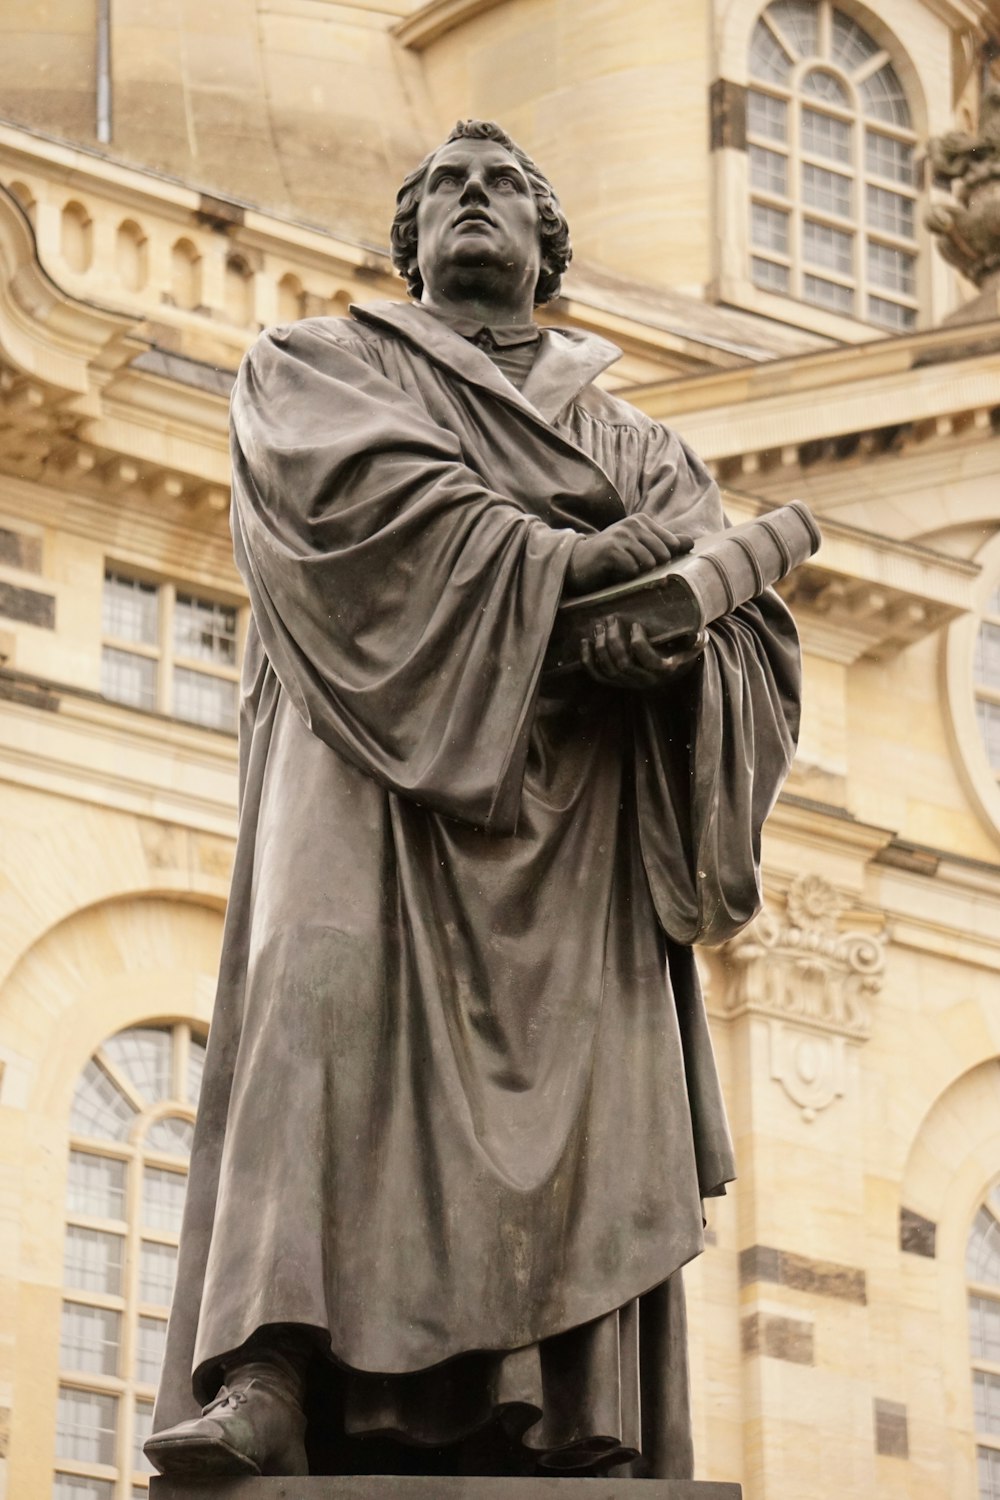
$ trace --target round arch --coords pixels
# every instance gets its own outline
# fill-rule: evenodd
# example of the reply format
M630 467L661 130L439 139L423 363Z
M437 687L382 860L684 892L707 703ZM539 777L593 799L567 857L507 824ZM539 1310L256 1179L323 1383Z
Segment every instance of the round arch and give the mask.
M900 1355L912 1431L922 1424L943 1428L940 1452L947 1454L950 1471L941 1492L958 1497L976 1496L976 1447L968 1329L966 1254L969 1235L978 1210L1000 1172L1000 1056L991 1056L957 1077L928 1110L911 1147L902 1183L902 1203L936 1225L934 1256L900 1254L898 1291L902 1306Z

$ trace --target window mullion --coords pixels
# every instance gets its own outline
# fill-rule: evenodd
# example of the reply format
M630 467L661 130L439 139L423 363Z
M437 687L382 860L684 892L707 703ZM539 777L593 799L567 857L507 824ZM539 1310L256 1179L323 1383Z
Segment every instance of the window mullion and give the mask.
M186 1085L188 1062L190 1054L191 1031L189 1025L182 1022L173 1028L172 1065L172 1097L176 1100L187 1100L187 1090Z
M161 602L159 643L160 647L160 670L158 676L158 691L157 706L160 713L168 716L172 713L173 693L173 647L174 613L176 598L176 589L172 583L163 583L160 589Z
M135 1111L137 1116L145 1109L145 1102L134 1086L124 1073L107 1057L103 1050L99 1049L95 1055L95 1059L120 1092L124 1095Z
M882 49L866 60L849 75L856 86L860 85L884 66L891 61L889 53Z
M126 1309L123 1315L121 1357L125 1388L120 1400L118 1446L119 1473L116 1500L131 1500L133 1466L134 1375L137 1341L142 1203L142 1178L143 1164L141 1151L137 1149L133 1154L128 1172L127 1189L127 1222L125 1272Z
M832 6L829 0L819 0L818 13L817 40L817 56L824 61L830 61L832 53Z
M796 91L790 99L788 106L789 131L788 150L789 196L791 204L790 226L791 278L791 294L801 300L803 293L803 242L801 176L801 99Z

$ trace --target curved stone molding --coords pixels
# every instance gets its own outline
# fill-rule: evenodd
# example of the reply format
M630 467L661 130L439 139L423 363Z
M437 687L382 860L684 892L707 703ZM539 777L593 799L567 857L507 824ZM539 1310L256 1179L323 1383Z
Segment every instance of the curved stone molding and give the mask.
M881 989L885 962L886 934L840 929L847 902L823 876L803 873L792 881L782 916L766 908L753 924L723 948L728 978L724 1006L729 1015L757 1014L769 1020L770 1073L808 1122L846 1091L846 1045L863 1043L871 1034L871 1002Z
M422 51L443 35L459 26L468 20L500 4L503 0L428 0L412 13L393 27L393 33L401 44L416 51Z

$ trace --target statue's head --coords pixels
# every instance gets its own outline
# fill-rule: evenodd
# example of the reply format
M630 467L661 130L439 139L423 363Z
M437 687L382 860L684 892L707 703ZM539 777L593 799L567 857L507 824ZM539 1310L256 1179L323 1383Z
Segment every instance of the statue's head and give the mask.
M537 306L556 298L571 255L568 225L551 184L522 149L496 123L472 120L457 123L443 145L428 155L400 186L391 234L392 261L418 301L445 266L464 259L468 266L498 277L535 274L533 301ZM477 205L482 217L476 222Z

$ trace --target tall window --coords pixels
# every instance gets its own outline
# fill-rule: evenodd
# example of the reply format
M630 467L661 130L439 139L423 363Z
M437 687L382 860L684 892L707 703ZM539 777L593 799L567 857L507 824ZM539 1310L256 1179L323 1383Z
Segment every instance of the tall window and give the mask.
M114 701L168 714L210 728L235 731L238 703L239 613L237 606L193 594L171 583L152 583L112 567L105 572L103 600L102 695Z
M824 0L773 0L754 27L749 53L748 142L751 190L750 213L751 278L760 287L891 329L910 329L916 322L916 212L915 137L904 91L886 53L853 19Z
M60 1368L53 1500L146 1500L150 1469L141 1448L149 1434L173 1284L189 1153L204 1060L204 1045L184 1024L127 1030L109 1038L88 1063L76 1086L71 1112Z
M978 1472L980 1500L1000 1500L1000 1184L993 1188L977 1214L968 1240L966 1265Z
M974 682L976 713L991 769L1000 778L1000 586L990 596L977 635L974 656Z

